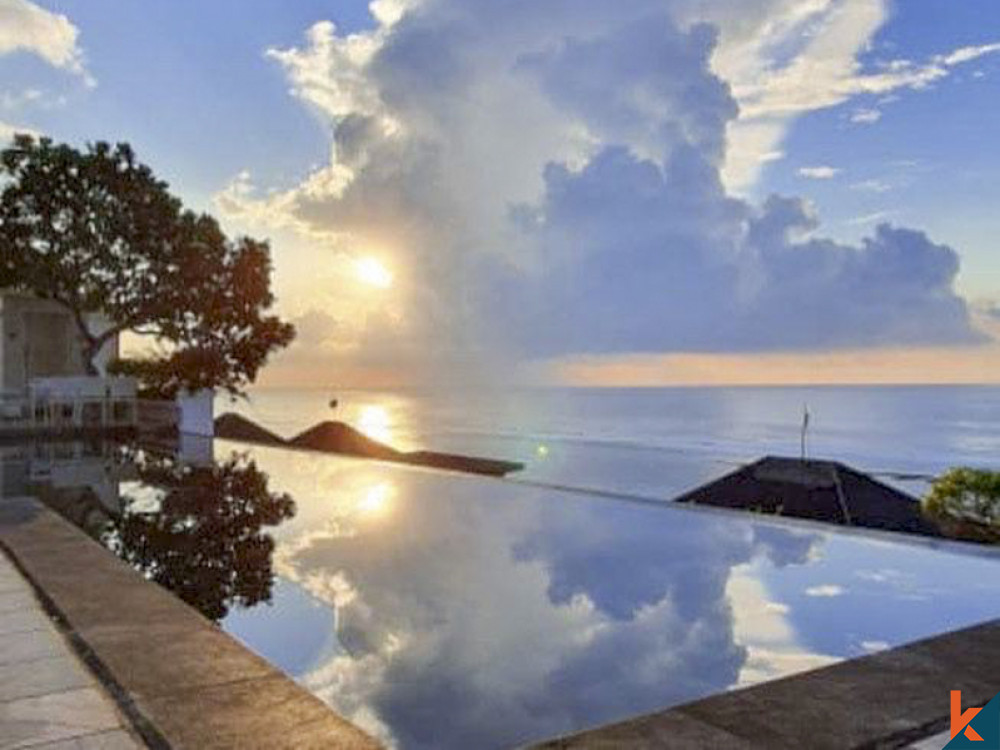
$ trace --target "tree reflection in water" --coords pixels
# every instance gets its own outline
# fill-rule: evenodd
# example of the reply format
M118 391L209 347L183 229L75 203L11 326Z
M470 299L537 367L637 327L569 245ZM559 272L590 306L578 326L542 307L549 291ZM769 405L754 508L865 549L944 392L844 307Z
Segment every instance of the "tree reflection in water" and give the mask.
M231 607L247 608L271 599L273 581L272 556L276 544L264 528L278 525L295 514L295 504L288 495L269 492L267 475L244 455L208 466L185 466L172 457L141 454L134 460L142 484L153 489L150 497L122 496L121 511L105 528L101 541L123 560L215 621L223 619Z

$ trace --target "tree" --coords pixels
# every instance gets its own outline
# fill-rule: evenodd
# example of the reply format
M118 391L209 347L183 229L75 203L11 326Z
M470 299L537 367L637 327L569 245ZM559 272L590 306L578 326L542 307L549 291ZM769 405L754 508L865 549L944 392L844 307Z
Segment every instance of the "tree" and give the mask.
M950 536L967 540L1000 543L1000 472L963 468L954 468L935 480L930 493L923 501L925 512L937 521Z
M269 355L292 341L294 328L268 312L274 302L270 287L271 264L268 244L245 237L230 241L212 217L186 210L147 166L138 162L128 144L92 143L83 150L20 134L0 155L0 286L58 302L71 314L78 330L86 371L96 375L95 356L112 337L126 331L152 338L159 351L151 358L118 363L114 371L138 376L147 387L168 398L183 388L217 387L236 394L254 380ZM100 312L112 322L102 330L94 330L91 314Z
M138 499L124 496L122 511L104 530L101 540L123 560L215 621L222 620L233 606L248 608L271 599L274 576L272 561L275 543L264 528L278 526L295 515L295 503L287 494L270 492L266 475L244 455L207 467L184 465L172 457L144 454L133 457L142 483L156 489L157 501L151 505L147 496Z

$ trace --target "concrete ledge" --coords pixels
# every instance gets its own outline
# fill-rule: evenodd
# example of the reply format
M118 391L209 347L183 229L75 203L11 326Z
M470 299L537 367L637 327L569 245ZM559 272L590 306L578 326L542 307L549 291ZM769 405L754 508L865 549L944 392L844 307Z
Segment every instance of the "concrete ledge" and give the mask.
M940 732L948 726L950 690L961 690L965 706L982 706L1000 692L1000 619L977 626L924 640L898 648L737 691L720 694L676 708L548 742L537 747L552 748L673 747L706 748L898 748Z
M32 498L13 498L0 501L0 543L32 584L51 614L60 622L77 651L100 678L143 739L153 748L325 748L364 749L378 747L377 743L258 656L253 654L172 594L140 576L76 528Z

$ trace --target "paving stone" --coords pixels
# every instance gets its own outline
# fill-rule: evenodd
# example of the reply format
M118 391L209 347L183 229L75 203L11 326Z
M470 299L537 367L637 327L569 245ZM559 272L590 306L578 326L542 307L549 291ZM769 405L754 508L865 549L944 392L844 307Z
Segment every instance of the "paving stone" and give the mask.
M13 576L8 574L0 575L0 594L15 594L19 593L26 594L32 594L32 588L19 576Z
M44 630L52 627L51 620L37 607L32 608L26 608L19 611L7 613L0 613L0 637L4 637L10 634L33 630Z
M59 656L0 665L0 703L21 698L38 696L54 692L59 692L92 685L92 678L72 655L67 654Z
M98 733L102 731L120 728L119 718L112 706L98 689L90 687L1 703L0 704L0 750L8 750Z
M84 750L116 750L140 747L123 731L121 718L92 675L84 668L42 608L31 588L6 557L0 552L0 701L0 749L49 747Z
M68 653L66 648L54 631L35 630L18 633L14 633L0 637L0 665L36 660L41 658L64 655Z
M34 609L39 606L37 600L32 592L28 591L14 591L10 592L0 593L0 615L15 612Z

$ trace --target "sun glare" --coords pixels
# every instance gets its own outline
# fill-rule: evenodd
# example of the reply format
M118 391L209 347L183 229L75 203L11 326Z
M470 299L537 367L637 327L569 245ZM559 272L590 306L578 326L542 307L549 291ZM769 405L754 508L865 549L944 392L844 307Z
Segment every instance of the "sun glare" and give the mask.
M383 482L370 487L360 498L357 505L357 509L360 514L369 518L380 518L389 514L391 507L391 501L395 491L394 487L388 482Z
M373 439L383 442L390 442L392 437L392 426L388 410L384 407L379 405L367 405L362 408L358 417L358 427L364 434Z
M379 288L387 288L391 286L393 279L392 275L383 263L376 258L369 256L356 260L356 271L358 279L365 284Z

